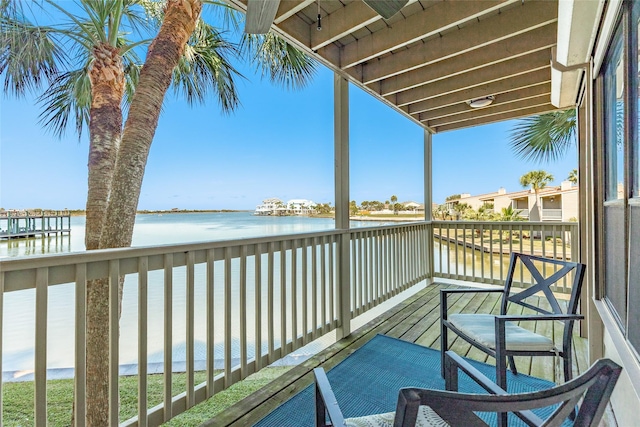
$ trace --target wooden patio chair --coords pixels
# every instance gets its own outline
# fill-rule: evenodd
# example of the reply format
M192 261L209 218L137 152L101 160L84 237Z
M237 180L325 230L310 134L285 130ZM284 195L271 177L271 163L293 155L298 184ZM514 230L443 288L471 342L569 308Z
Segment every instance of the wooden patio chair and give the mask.
M512 253L504 287L503 289L441 289L441 350L442 376L444 377L444 363L445 353L448 349L448 332L451 331L472 345L496 359L496 383L503 389L507 389L506 367L508 359L512 374L518 374L513 356L554 356L563 358L564 382L572 379L572 337L574 322L583 318L577 311L585 268L584 264L553 259L537 256ZM468 292L479 293L502 293L500 315L478 313L472 314L448 314L448 295ZM558 320L564 323L562 342L558 349L552 337L548 337L518 326L519 321L553 322ZM571 287L570 299L564 311L552 291L551 286L566 278ZM533 283L525 288L512 288L518 260L531 275ZM529 309L537 313L530 315L507 315L510 302ZM546 299L548 307L533 305L526 299L534 294ZM544 269L553 270L550 274L545 274Z
M445 386L448 391L413 388L400 388L395 412L345 419L342 413L323 369L319 368L314 369L316 384L316 427L341 426L349 427L370 426L404 427L423 426L454 426L475 427L489 425L475 412L511 412L530 426L559 426L578 409L573 422L574 427L597 427L622 369L609 359L600 359L589 369L574 380L549 389L528 393L508 394L457 354L447 350L445 354ZM459 369L466 373L471 379L485 389L489 394L457 393ZM551 407L557 405L543 421L532 409Z

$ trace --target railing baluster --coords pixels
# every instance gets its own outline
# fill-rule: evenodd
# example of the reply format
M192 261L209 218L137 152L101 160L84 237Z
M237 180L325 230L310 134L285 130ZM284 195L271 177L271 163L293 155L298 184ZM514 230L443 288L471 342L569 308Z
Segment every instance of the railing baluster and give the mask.
M297 277L297 240L292 240L291 257L291 321L292 351L298 347L298 305L297 286L298 282Z
M351 290L352 294L351 299L352 312L354 317L358 315L359 311L358 301L357 296L357 269L356 246L356 232L350 232L351 248L351 252L350 256L351 260L350 264L351 278L350 282L351 284Z
M195 277L194 273L195 253L191 251L187 253L186 280L186 372L186 409L195 405L195 389L194 372L195 352L194 348L195 342Z
M274 350L275 345L274 316L275 318L274 309L275 311L274 304L275 304L274 297L274 255L275 245L273 241L269 243L268 252L268 303L267 312L268 322L267 326L268 332L268 362L271 363L275 361L275 357Z
M262 368L262 293L262 280L261 269L262 247L259 243L255 247L255 259L254 263L255 279L255 345L255 370L257 371Z
M311 262L312 284L312 304L313 334L312 332L313 339L316 339L318 336L317 332L319 323L318 310L318 296L317 273L317 252L316 239L312 237L311 242Z
M247 303L247 245L241 245L240 266L240 311L239 315L240 319L240 352L241 374L241 378L245 378L248 374L247 367L247 309L246 311Z
M35 344L35 367L34 376L35 398L35 413L34 420L36 426L47 426L47 384L46 380L47 374L47 322L48 300L48 268L43 267L36 270L36 281Z
M322 333L325 334L327 333L327 270L326 272L327 264L325 259L326 253L324 246L326 245L324 237L320 237L320 289L321 295L320 302L322 309Z
M367 274L368 296L370 307L374 307L377 305L375 285L374 268L374 263L375 231L367 231L366 248L367 246Z
M364 240L362 232L358 232L358 293L360 297L360 309L357 313L362 313L366 308L366 294L365 296L366 287L363 280L363 276L364 252Z
M280 332L281 350L280 357L284 357L286 353L287 335L287 308L286 301L287 293L286 254L286 248L285 243L283 240L281 243L279 255L280 255L280 314L281 319L280 324L281 328Z
M334 280L334 276L335 272L334 267L334 244L336 244L335 236L333 236L328 239L329 241L329 255L328 253L329 261L329 285L328 283L329 291L329 317L331 321L332 329L335 324L335 319Z
M302 242L302 301L302 318L303 340L303 344L307 344L309 342L308 311L309 302L308 297L308 240L304 239Z
M491 282L493 282L495 277L494 278L493 257L493 244L494 228L493 224L491 225L490 226L490 239L489 243L490 249L489 258L489 262L490 278Z
M381 303L384 299L383 286L383 261L382 254L383 234L381 230L376 230L375 237L376 261L377 271L376 275L377 291L377 298Z
M148 304L147 294L148 286L148 257L140 257L138 261L138 425L141 427L146 427L148 423L147 420L147 409L148 405L147 398L147 346L148 338L147 334Z
M232 341L232 318L233 314L232 309L232 277L231 254L231 247L226 247L224 251L224 336L224 377L225 387L229 387L233 384L232 379L232 366L231 353Z
M214 314L215 302L215 252L212 248L206 251L206 326L206 344L207 342L206 357L207 397L211 397L214 393L215 373L215 318Z
M172 407L172 346L173 324L172 320L173 312L173 254L165 254L164 257L164 386L164 420L167 421L172 418L173 414Z
M74 418L76 427L85 425L86 419L86 263L76 264L75 273L75 357L74 380ZM0 312L2 312L2 280L4 276L0 274ZM2 331L2 316L0 316L0 331ZM0 408L2 408L1 399L2 391L0 387ZM1 333L0 335L0 350L2 347ZM2 371L1 366L1 353L0 356L0 372ZM0 425L2 425L2 417L0 413Z
M499 259L502 260L503 248L503 240L504 228L503 224L498 224L499 230ZM502 262L500 263L499 274L499 278L502 283L503 280L503 273Z
M116 427L119 423L119 325L119 264L118 260L113 260L109 262L109 426Z

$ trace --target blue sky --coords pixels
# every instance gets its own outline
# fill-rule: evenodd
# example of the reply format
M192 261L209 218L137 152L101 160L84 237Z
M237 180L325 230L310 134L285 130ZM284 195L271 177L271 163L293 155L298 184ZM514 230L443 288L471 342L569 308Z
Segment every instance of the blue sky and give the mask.
M265 198L305 198L320 202L334 202L333 157L333 73L320 66L311 86L299 91L287 91L263 79L241 63L239 69L249 79L239 81L241 107L230 115L222 114L213 98L204 106L190 107L171 93L167 97L148 161L139 204L139 209L252 209ZM32 98L19 100L3 95L0 110L0 208L19 208L83 209L86 201L88 144L86 136L80 141L72 132L60 140L37 124L39 111ZM395 193L400 201L423 201L423 132L421 128L361 90L350 86L350 153L351 175L350 198L359 203L364 200L385 200ZM508 134L514 121L433 135L433 196L435 202L443 202L447 195L459 193L482 194L504 187L509 191L520 191L519 177L530 170L543 169L553 174L558 185L577 164L576 150L571 150L563 160L552 164L539 164L518 160L508 146Z

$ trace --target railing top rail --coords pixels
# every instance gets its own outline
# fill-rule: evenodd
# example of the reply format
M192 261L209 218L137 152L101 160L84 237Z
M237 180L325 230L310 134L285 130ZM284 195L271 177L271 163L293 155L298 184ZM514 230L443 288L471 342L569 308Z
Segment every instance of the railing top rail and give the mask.
M227 240L206 241L193 243L174 244L150 246L107 249L59 254L32 255L20 257L0 259L0 270L9 271L42 267L58 266L132 258L143 256L150 256L231 247L238 247L246 245L255 245L327 236L332 236L354 232L401 228L424 224L424 222L411 222L391 225L342 229L335 229L304 233L299 233Z
M432 223L437 225L444 224L467 225L471 224L486 225L508 225L531 226L550 226L550 221L485 221L463 220L433 220ZM554 221L553 224L556 225L573 226L577 226L579 222L569 221Z

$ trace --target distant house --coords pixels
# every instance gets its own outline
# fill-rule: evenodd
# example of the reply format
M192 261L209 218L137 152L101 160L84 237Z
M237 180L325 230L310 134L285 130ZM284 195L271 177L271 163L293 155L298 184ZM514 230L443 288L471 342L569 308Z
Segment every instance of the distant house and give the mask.
M316 203L310 200L302 199L292 199L285 203L281 200L277 198L264 199L262 204L257 206L254 215L258 215L262 216L267 215L277 215L281 216L288 215L310 215L315 213Z
M510 206L519 213L521 217L534 221L566 221L578 219L578 187L573 185L568 181L563 181L560 186L550 186L539 190L539 196L541 207L541 216L538 212L536 196L532 189L508 193L502 187L496 192L473 196L469 194L461 194L460 198L446 202L451 210L456 203L465 203L476 210L483 206L491 206L494 212L499 213L502 209Z
M424 212L425 207L423 206L425 205L414 201L407 201L409 202L400 203L404 206L404 210L409 211L411 211L417 213Z

